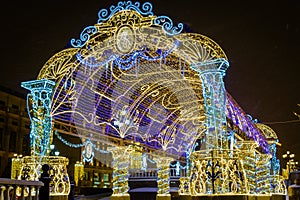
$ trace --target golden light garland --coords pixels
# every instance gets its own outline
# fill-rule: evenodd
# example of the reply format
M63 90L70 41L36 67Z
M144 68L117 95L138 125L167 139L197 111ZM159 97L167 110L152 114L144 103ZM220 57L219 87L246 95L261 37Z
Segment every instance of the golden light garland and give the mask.
M119 3L116 7L112 6L109 14L106 9L99 12L99 20L97 24L85 28L78 39L71 40L72 47L59 52L47 61L37 78L55 81L55 87L53 92L50 116L57 121L70 122L81 128L76 129L77 134L85 140L105 143L113 156L113 196L128 196L128 167L130 162L131 142L140 142L145 149L157 155L162 152L167 156L183 159L188 151L192 157L186 157L187 160L191 159L190 174L180 179L180 195L229 194L265 194L286 192L276 168L275 163L258 145L265 138L277 139L269 128L251 123L238 108L234 109L235 102L226 95L223 80L226 70L229 65L226 55L219 45L206 36L193 33L182 33L182 23L174 28L171 19L165 16L153 16L151 4L145 3L142 7L129 1ZM164 196L169 196L169 176L168 171L171 158L156 158L158 169L158 194ZM270 174L274 178L276 188L271 190L268 184ZM76 180L80 180L81 168L78 164ZM243 129L251 127L256 134L244 135L250 131ZM199 143L199 151L194 149L196 143ZM272 141L270 145L273 152L276 155ZM33 172L31 176L37 178L37 173ZM226 111L232 114L231 119ZM69 191L66 185L63 190ZM269 173L272 164L272 174ZM258 130L263 131L262 136Z

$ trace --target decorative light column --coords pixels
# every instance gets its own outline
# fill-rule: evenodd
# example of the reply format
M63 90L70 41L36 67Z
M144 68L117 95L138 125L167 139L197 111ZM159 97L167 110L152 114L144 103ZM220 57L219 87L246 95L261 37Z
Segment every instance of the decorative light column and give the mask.
M67 168L69 162L68 158L60 156L54 152L55 155L50 155L50 146L52 138L52 117L50 112L51 110L52 99L55 82L45 79L40 80L35 80L20 83L22 87L31 91L27 96L27 108L29 117L31 121L30 143L31 151L31 156L26 156L22 158L22 167L18 178L35 181L41 177L42 167L45 164L49 165L50 169L49 173L51 177L50 186L50 196L60 196L61 199L66 199L70 191L70 183Z
M166 157L154 156L154 158L153 158L157 165L157 185L158 189L157 193L156 200L171 200L170 189L170 164L173 160L172 158Z
M206 125L207 132L206 130L204 141L201 145L201 150L221 150L228 149L228 146L226 130L226 117L225 113L226 103L226 94L224 85L223 78L227 69L229 65L228 61L223 58L197 63L192 65L191 68L199 73L199 75L202 81L203 94L205 107Z
M47 150L49 149L51 133L52 125L52 118L50 114L51 105L51 101L54 85L55 87L55 82L48 80L44 79L42 80L37 80L24 82L20 83L23 88L30 90L30 92L27 96L27 102L28 112L31 122L30 142L31 150L31 156L47 156Z
M117 147L112 147L107 150L112 153L112 157L113 159L112 163L113 173L113 188L112 186L113 193L111 197L109 198L112 200L130 200L130 197L128 193L129 188L128 185L129 172L130 158L130 154L135 150L130 146L115 146Z

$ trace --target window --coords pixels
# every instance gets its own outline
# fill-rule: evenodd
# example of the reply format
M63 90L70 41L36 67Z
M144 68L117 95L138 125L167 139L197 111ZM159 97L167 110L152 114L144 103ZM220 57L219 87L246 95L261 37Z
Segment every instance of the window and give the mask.
M19 106L12 104L12 108L15 109L19 109Z
M9 148L10 152L16 152L16 142L17 136L16 138L17 135L15 131L12 131L10 135L10 137Z
M0 101L0 110L5 110L5 102L1 100Z
M24 134L22 148L22 154L25 155L30 155L30 135L28 134Z
M18 121L16 120L12 120L12 125L17 126L18 126Z
M23 126L27 129L30 129L30 124L29 123L25 123L25 126Z
M12 104L11 111L12 113L17 114L18 114L19 110L19 106Z
M103 181L105 182L109 181L109 174L105 174L107 173L103 174Z
M2 146L3 142L2 143L3 140L3 134L4 136L3 130L4 129L0 128L0 149L3 149L3 144Z

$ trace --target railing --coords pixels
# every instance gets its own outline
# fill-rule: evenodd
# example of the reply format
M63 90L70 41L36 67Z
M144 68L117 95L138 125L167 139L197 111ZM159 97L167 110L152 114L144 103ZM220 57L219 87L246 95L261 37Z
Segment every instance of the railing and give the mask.
M147 170L131 169L129 170L130 178L137 179L156 179L157 177L157 169L155 168L148 168ZM182 169L178 171L174 168L170 168L170 178L173 179L179 179L181 177L185 177L186 175L186 170Z
M38 192L40 187L44 186L44 183L40 181L35 181L17 180L5 178L0 178L0 185L1 191L0 196L0 200L14 200L18 199L25 200L25 199L30 200L38 200Z

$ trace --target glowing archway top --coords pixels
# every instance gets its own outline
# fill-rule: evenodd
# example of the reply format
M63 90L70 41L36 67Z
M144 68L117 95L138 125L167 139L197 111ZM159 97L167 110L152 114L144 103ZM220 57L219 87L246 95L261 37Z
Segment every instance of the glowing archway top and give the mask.
M153 15L152 10L152 5L148 2L144 3L140 8L140 2L135 2L134 4L130 1L125 2L119 2L117 6L111 6L109 10L104 9L100 10L98 14L99 18L98 23L92 26L86 27L81 33L79 39L72 39L70 42L73 47L78 48L84 47L85 45L89 43L93 44L93 39L103 39L108 36L114 36L120 27L124 25L129 25L135 30L146 27L158 27L162 30L165 35L163 39L170 40L170 36L175 36L174 38L182 42L187 42L186 39L195 44L193 45L196 51L199 45L203 51L211 51L211 57L218 58L225 58L227 61L227 58L224 52L219 45L209 38L205 36L199 34L191 33L183 33L183 24L181 23L175 26L170 18L166 16L157 16ZM124 23L129 15L133 19ZM196 63L202 60L195 60ZM101 38L99 37L101 34Z
M180 50L173 52L177 55L184 58L188 64L195 64L216 59L223 59L228 60L226 54L219 45L208 37L197 33L183 33L183 24L179 23L177 26L173 26L172 20L166 16L157 16L153 15L151 3L146 2L141 7L139 2L123 1L125 2L119 2L117 6L111 6L109 10L103 9L98 12L99 19L97 24L84 28L78 39L71 39L70 43L73 48L69 48L57 53L44 64L38 76L38 79L46 79L55 80L72 68L74 68L74 61L76 67L76 60L75 55L79 52L84 55L89 50L97 50L99 55L105 53L105 48L102 49L97 45L100 41L102 46L106 42L113 46L117 46L117 41L116 37L118 33L123 26L127 26L133 29L135 37L145 38L142 41L147 45L153 43L153 40L159 41L155 48L165 48L166 45L171 45L179 41L180 43ZM119 54L118 49L114 47L114 53ZM131 51L136 50L136 48L132 48Z
M69 93L64 99L72 99L72 84L66 82L78 68L81 64L87 64L90 59L94 62L103 63L98 65L107 66L111 60L116 60L125 54L131 56L140 51L142 46L147 46L153 49L157 49L161 52L166 52L172 49L172 54L176 57L185 62L187 68L202 63L218 60L225 60L228 66L227 57L219 45L209 38L203 35L194 33L183 33L183 26L180 22L177 26L173 26L172 20L166 16L155 16L152 12L152 5L149 3L145 3L141 6L139 2L133 4L132 1L120 2L115 6L111 6L109 10L103 9L98 12L99 19L97 24L84 28L80 35L80 39L72 39L70 43L72 47L61 51L56 54L45 63L38 76L38 79L47 79L55 81L57 86L56 91L62 94L62 91L67 88ZM265 146L264 138L260 134L258 130L254 127L252 133L250 130L250 137L260 144L260 146ZM129 44L122 43L121 37L123 33L131 37ZM230 97L226 104L235 104ZM245 126L253 127L249 121ZM176 45L180 46L180 48L171 49ZM194 82L200 85L201 81L199 80ZM62 105L64 103L58 102L56 106ZM244 119L244 115L240 115L240 118ZM199 88L200 93L203 88ZM52 110L56 111L56 107ZM239 116L239 113L234 114ZM245 128L241 127L242 131Z

